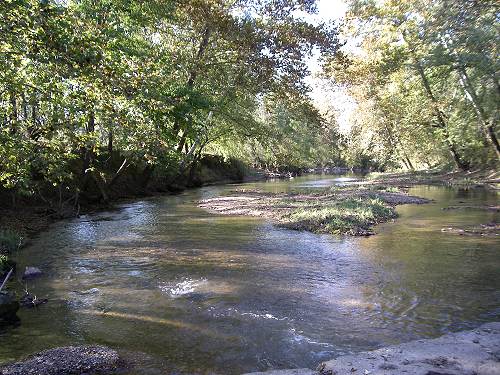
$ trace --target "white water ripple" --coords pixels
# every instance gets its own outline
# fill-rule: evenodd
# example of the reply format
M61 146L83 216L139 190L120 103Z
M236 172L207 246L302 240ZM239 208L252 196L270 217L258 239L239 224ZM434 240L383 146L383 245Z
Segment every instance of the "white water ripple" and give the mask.
M165 282L158 284L161 291L173 297L177 297L191 293L192 293L203 284L207 283L207 279L188 279L183 280L179 282Z

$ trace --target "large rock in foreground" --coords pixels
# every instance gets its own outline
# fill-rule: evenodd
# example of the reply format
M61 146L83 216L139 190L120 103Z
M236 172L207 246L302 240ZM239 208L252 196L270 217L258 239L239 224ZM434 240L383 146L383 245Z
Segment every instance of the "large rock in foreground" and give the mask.
M118 353L114 350L103 346L70 346L47 350L29 357L24 361L0 367L0 375L54 375L109 374L117 370L119 366L120 360Z
M500 322L485 324L474 330L448 334L436 339L419 340L373 351L344 356L321 364L315 374L320 375L456 375L500 375ZM312 370L295 370L294 375L310 375ZM265 375L281 374L278 372L270 372ZM287 375L287 371L282 374Z
M370 352L360 353L356 355L344 356L325 363L320 366L321 374L341 375L354 373L376 375L398 375L402 374L423 375L500 375L500 323L488 323L475 330L448 334L437 339L419 340Z

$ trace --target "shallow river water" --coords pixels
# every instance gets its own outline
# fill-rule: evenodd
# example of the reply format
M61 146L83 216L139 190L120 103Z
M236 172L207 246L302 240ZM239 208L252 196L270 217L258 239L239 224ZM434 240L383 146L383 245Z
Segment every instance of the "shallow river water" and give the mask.
M399 206L400 219L376 227L377 235L366 238L339 237L286 230L258 218L215 215L197 207L197 200L223 194L239 186L231 185L201 188L175 196L158 197L121 205L118 209L57 223L33 240L30 246L20 251L17 259L20 269L27 265L40 267L46 275L27 284L30 291L51 301L40 308L20 311L21 325L0 332L0 364L51 347L71 344L100 343L118 349L137 366L127 374L231 374L275 368L310 367L340 354L355 352L478 326L482 322L500 320L500 239L490 237L470 237L440 232L443 227L479 224L498 220L497 213L478 210L441 210L446 206L462 204L473 205L498 204L498 194L481 189L459 189L426 186L411 188L411 194L434 199L432 204ZM244 184L245 188L259 188L275 192L348 183L350 179L328 176L309 176L287 181Z

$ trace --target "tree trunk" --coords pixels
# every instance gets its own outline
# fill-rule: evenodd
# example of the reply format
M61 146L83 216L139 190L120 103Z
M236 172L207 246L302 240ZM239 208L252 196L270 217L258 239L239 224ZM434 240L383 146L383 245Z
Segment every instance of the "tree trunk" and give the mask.
M194 86L197 76L199 72L199 64L205 53L207 47L209 43L211 33L211 29L207 26L204 31L198 49L196 56L195 65L191 70L189 74L186 86L188 90L192 90ZM174 121L173 132L177 137L179 132L179 131L183 130L181 122L178 118ZM186 140L186 133L185 128L179 141L177 148L178 151L182 151Z
M464 89L466 98L470 101L473 107L477 117L479 123L481 128L487 139L489 139L491 143L495 150L498 159L500 160L500 145L497 137L495 133L495 123L496 117L489 121L477 95L477 94L464 66L459 62L458 69L460 76L460 82L463 89Z
M94 180L101 194L102 201L105 203L109 202L109 197L107 191L107 187L105 182L97 171L94 171L90 173Z
M12 92L10 92L10 103L12 108L11 119L11 123L10 132L11 134L15 134L17 129L16 128L18 119L17 100L15 94Z
M95 128L95 115L94 111L90 111L86 129L87 133L89 133L94 132Z
M404 153L404 159L405 159L407 164L409 168L409 169L413 171L414 169L414 167L410 159L406 153Z
M28 104L26 100L26 97L23 91L21 94L22 103L23 117L23 121L26 122L27 122L28 118Z
M451 140L447 127L445 116L439 107L439 103L434 95L424 70L419 60L415 58L415 65L425 90L432 104L436 117L438 121L438 126L443 130L446 142L449 150L457 167L462 170L465 171L469 169L469 163L462 160L460 155L455 146Z
M109 129L108 134L108 143L107 147L109 156L112 156L113 150L113 130L111 129Z
M31 105L32 110L31 113L31 124L29 124L28 129L29 137L33 140L37 141L39 139L40 135L40 131L37 125L38 124L37 111L37 104L36 97L34 94Z
M81 190L84 191L87 185L91 174L89 170L92 164L93 158L94 157L92 149L89 149L87 145L83 145L81 149L83 162L82 165L82 179ZM87 135L95 130L95 115L93 111L90 111L88 117L86 128Z
M150 181L154 171L155 167L154 165L148 164L144 169L142 173L141 184L142 188L145 189L146 189Z
M106 185L108 189L113 186L126 169L128 168L130 164L128 163L127 159L124 159L124 160L119 168L115 173L113 177L106 183Z
M401 160L406 168L409 169L410 169L410 168L405 158L403 158L405 157L401 158Z

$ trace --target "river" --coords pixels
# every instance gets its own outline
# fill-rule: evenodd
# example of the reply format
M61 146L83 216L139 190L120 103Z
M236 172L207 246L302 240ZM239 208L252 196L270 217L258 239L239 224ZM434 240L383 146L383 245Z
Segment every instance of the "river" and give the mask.
M430 186L413 187L409 193L435 200L432 204L399 206L400 219L375 227L377 235L365 238L339 237L282 229L258 218L216 215L196 207L199 199L222 195L235 188L257 188L276 192L349 183L349 179L329 176L305 176L294 180L205 187L173 196L163 196L122 204L116 209L56 223L38 236L15 257L21 270L26 265L37 266L45 272L43 277L28 284L28 289L40 298L49 298L49 303L36 309L23 309L19 314L22 324L0 331L0 363L18 359L31 353L56 346L90 343L104 344L119 350L136 365L128 374L231 374L275 368L314 367L322 361L339 355L475 327L483 322L500 320L500 239L492 237L463 236L440 232L443 227L479 224L498 220L498 213L478 210L442 210L447 206L461 204L473 205L498 204L498 194L482 189L464 189Z

